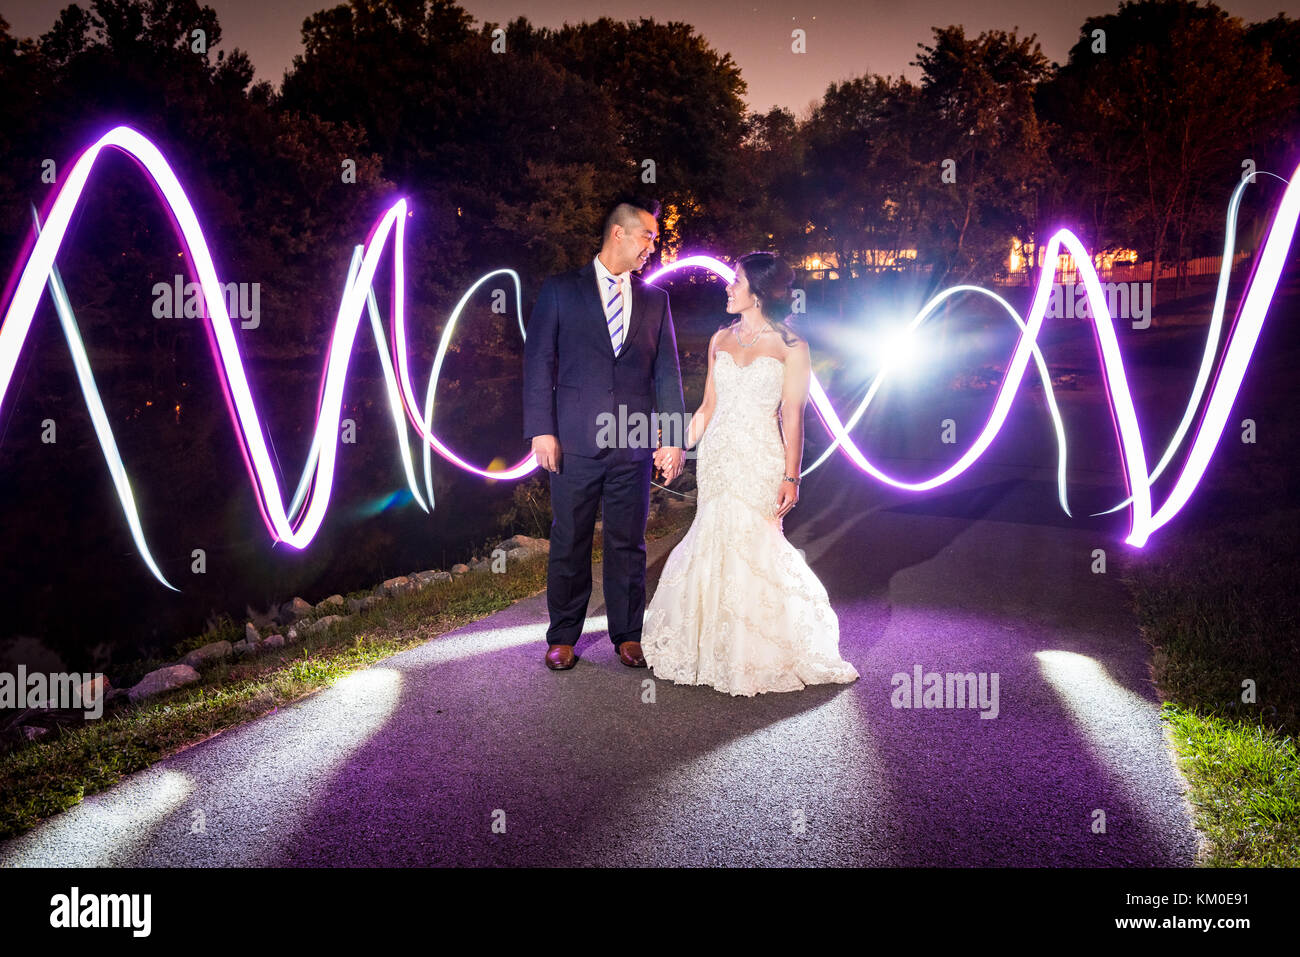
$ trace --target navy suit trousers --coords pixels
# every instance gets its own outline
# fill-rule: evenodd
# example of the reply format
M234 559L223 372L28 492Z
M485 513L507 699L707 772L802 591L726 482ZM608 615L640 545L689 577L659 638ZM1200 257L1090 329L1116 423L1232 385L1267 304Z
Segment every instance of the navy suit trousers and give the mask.
M576 644L583 627L592 590L591 560L597 505L602 509L602 574L609 636L616 647L626 640L640 641L645 604L646 554L644 536L648 515L653 458L643 452L609 448L594 458L563 451L559 471L550 473L552 514L547 593L550 622L546 637L548 644Z

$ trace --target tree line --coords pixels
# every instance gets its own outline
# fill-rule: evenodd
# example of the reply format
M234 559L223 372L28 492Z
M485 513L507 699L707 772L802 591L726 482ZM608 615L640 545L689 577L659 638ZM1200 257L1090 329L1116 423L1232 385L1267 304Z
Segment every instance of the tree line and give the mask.
M784 108L750 112L739 66L685 23L602 19L549 30L520 17L506 24L480 23L452 0L358 0L319 11L302 23L303 48L277 86L259 81L245 52L224 49L217 15L194 0L97 0L64 8L43 36L18 39L0 19L0 223L5 258L14 262L30 234L31 212L57 183L58 165L114 122L132 123L160 143L191 192L223 269L235 280L261 280L263 309L274 318L249 346L267 356L316 351L333 318L351 249L393 196L411 199L408 262L412 331L430 345L449 304L487 266L513 265L529 285L590 255L603 207L613 193L635 188L662 199L665 249L775 250L800 263L815 258L844 278L904 264L927 271L935 285L989 277L1004 269L1012 236L1023 242L1032 270L1034 250L1058 225L1071 225L1093 252L1132 248L1155 267L1218 251L1227 196L1247 163L1286 175L1300 145L1300 24L1284 15L1248 25L1210 2L1142 0L1085 20L1064 64L1050 63L1034 37L995 29L970 37L961 26L936 27L916 55L921 80L868 74L835 84L801 117ZM104 176L63 268L78 277L78 316L88 325L111 325L124 345L167 349L165 327L116 320L123 310L147 317L150 292L175 254L175 239L138 177ZM479 325L485 348L501 333Z

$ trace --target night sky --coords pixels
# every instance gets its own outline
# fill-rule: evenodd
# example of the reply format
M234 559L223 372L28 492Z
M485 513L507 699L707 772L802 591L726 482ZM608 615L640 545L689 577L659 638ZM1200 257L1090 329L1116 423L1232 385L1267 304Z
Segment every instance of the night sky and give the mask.
M1113 12L1119 3L1093 0L1069 4L1045 3L1041 0L891 0L852 0L763 3L741 0L715 0L701 5L697 0L569 0L562 2L507 0L466 0L460 4L479 21L489 20L503 24L521 14L537 25L554 26L601 17L688 21L720 51L731 53L748 85L748 104L759 111L780 104L800 114L809 103L820 98L829 83L870 72L919 78L919 70L910 64L919 43L931 41L930 27L961 23L972 36L986 29L1017 29L1021 35L1036 33L1048 58L1062 63L1086 16ZM327 0L207 0L217 12L225 34L221 47L246 49L261 78L277 85L295 53L301 52L300 27L305 16L337 4ZM7 0L0 12L19 36L37 36L47 30L66 3L37 0ZM1271 18L1279 12L1300 16L1300 0L1228 0L1218 5L1249 22ZM807 32L807 54L797 55L790 51L790 32L798 26Z

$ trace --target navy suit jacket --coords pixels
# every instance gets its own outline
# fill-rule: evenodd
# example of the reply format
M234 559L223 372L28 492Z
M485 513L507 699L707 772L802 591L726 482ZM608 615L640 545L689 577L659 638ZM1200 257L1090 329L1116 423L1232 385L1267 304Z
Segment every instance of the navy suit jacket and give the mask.
M631 453L633 458L649 457L658 445L650 413L674 414L680 430L670 437L665 426L665 439L676 438L675 446L684 443L684 403L676 342L667 292L631 276L631 319L620 354L616 358L597 289L595 265L590 261L581 268L548 278L541 288L526 331L523 395L525 440L541 434L555 434L563 451L594 458L602 451L597 439L605 412L620 422L620 405L629 433L633 433L636 412L645 417L648 441L645 447Z

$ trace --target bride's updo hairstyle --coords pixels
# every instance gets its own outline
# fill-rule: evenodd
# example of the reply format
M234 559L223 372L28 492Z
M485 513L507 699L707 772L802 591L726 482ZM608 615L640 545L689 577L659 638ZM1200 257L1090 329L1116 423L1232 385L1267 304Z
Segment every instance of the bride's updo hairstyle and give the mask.
M757 297L761 314L771 327L778 332L787 346L794 345L798 340L790 328L789 321L791 314L791 289L794 279L794 271L783 259L771 253L763 252L754 252L739 258L737 265L743 267L750 289Z

